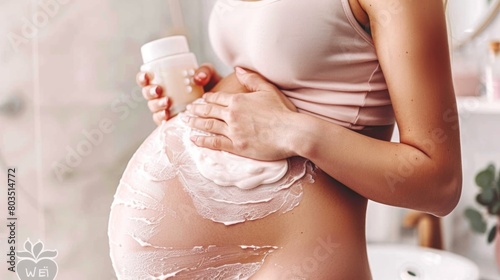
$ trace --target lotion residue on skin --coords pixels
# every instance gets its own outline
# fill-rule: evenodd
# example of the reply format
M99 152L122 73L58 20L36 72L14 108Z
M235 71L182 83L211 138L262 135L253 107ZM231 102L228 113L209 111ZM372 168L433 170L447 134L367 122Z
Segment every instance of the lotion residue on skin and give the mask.
M279 248L272 246L234 245L211 245L193 244L190 248L173 246L163 237L167 231L175 230L175 221L189 223L189 217L182 217L182 207L169 200L169 189L173 183L188 193L192 201L186 207L193 210L194 214L218 223L229 225L262 218L274 213L286 213L301 203L303 192L302 182L312 182L313 168L310 162L302 158L291 158L286 161L286 172L271 183L243 188L232 185L222 186L215 183L201 174L193 158L192 143L186 142L191 130L177 117L157 128L141 146L131 159L120 181L111 209L108 231L111 259L116 273L119 279L201 279L248 279L259 270L267 256Z
M228 165L244 162L247 170L240 169L244 183L242 188L234 185L226 186L219 185L201 174L196 163L197 157L206 157L205 162L215 162L214 158L207 158L220 152L197 147L189 140L191 129L177 117L167 123L164 132L165 137L163 141L169 147L167 154L173 167L165 168L166 173L175 168L179 178L182 182L185 189L191 196L198 212L205 218L228 225L261 218L279 211L284 213L289 211L298 205L302 198L303 193L302 184L303 179L310 183L312 179L312 166L309 161L303 158L296 157L281 161L275 164L243 158L231 155L232 159L238 158L235 163L227 162ZM248 183L252 173L259 173L263 175L259 180L275 181L271 183L254 185ZM223 164L224 155L217 159L217 164ZM237 177L231 176L230 181L236 181ZM168 177L159 173L159 177ZM273 174L272 171L278 171L278 174ZM228 170L237 168L222 168ZM217 174L212 174L212 177L217 177Z
M184 144L186 149L196 166L201 175L220 186L231 187L233 186L242 189L251 189L262 185L275 183L281 179L288 171L288 163L287 159L274 161L261 161L239 156L223 151L214 150L197 146L192 143L188 136L195 135L200 135L205 136L210 134L196 130L188 129L190 134L184 136ZM204 103L203 99L199 99L194 103ZM187 113L182 113L181 120L184 116L191 117Z

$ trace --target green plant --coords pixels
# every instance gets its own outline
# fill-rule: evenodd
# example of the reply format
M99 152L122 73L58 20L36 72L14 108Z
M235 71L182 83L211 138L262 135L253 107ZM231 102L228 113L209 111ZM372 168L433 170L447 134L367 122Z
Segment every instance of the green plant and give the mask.
M494 164L489 164L485 169L478 172L475 178L476 185L480 188L480 192L476 196L476 202L485 207L486 211L483 213L471 207L467 208L464 213L468 220L473 230L474 231L480 233L486 233L487 229L487 223L485 217L486 214L498 217L500 216L500 173L495 177L496 170ZM488 243L491 243L495 238L497 230L498 224L495 224L489 231L487 237Z

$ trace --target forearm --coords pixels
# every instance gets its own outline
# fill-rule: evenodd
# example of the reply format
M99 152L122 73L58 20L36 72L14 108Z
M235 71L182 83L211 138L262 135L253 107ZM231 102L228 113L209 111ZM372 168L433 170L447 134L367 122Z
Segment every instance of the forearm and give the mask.
M434 156L413 145L402 143L393 143L368 137L340 126L303 114L293 114L295 127L290 142L297 154L309 159L325 172L361 195L367 198L381 203L424 211L439 215L446 215L456 204L458 199L457 188L461 183L460 159L458 163L450 161L457 157L453 153L456 149L445 149L450 153L449 157L445 156ZM450 137L446 140L431 138L422 145L435 145L432 151L442 150L445 145L457 146L455 143L446 143L453 141L454 137ZM439 158L449 158L443 161Z
M329 175L366 198L386 204L425 211L438 215L445 215L453 209L458 201L461 187L461 166L458 121L456 114L449 115L445 112L456 112L453 91L445 91L440 98L434 97L438 102L428 102L424 104L415 97L409 99L412 105L398 104L406 110L400 110L396 107L395 112L401 125L401 143L392 143L371 138L332 123L305 114L297 113L288 99L274 86L255 73L237 71L239 80L252 93L246 94L231 94L220 92L210 94L205 97L207 104L199 104L191 106L190 113L201 117L188 119L189 126L217 135L191 138L196 145L261 160L272 160L285 158L296 155L308 158Z

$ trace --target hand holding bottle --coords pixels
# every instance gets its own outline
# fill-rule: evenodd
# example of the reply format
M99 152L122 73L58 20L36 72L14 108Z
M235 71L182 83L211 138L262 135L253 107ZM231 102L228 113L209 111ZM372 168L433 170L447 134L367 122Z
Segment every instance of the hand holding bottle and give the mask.
M190 51L187 38L181 35L175 35L152 41L145 44L141 47L141 52L144 64L140 68L140 72L147 72L147 74L140 74L139 79L140 84L151 85L151 87L144 90L147 97L155 99L166 96L169 99L161 99L157 102L152 102L150 109L155 112L161 108L166 108L154 116L155 123L159 123L172 117L185 110L186 106L202 96L204 92L203 86L203 82L208 83L214 75L213 67L209 65L205 65L208 71L203 72L197 71L198 65L195 54Z
M148 100L148 106L153 115L154 122L158 125L164 120L170 119L171 117L169 109L171 105L171 101L168 97L168 94L162 86L152 83L154 77L154 73L141 71L137 74L136 79L137 84L142 88L142 93L145 99ZM193 82L197 85L204 87L205 91L210 91L221 79L221 78L212 65L207 63L202 65L195 72L193 78Z

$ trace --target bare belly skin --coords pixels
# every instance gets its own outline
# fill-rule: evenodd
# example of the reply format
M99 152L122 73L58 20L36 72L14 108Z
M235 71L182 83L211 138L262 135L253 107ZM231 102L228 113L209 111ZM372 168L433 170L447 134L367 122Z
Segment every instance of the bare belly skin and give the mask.
M160 164L151 161L149 156L157 150L154 140L162 128L158 127L144 142L129 163L117 190L110 215L108 234L113 265L119 279L165 279L174 275L176 279L371 279L367 258L365 236L365 216L367 200L316 168L313 183L305 179L301 182L303 191L302 198L298 206L285 213L279 211L263 218L227 226L205 218L199 212L177 175L162 181L150 180L136 170L144 170L144 164ZM359 132L372 137L388 140L392 132L392 126L376 128L370 128ZM166 155L172 157L167 145ZM154 157L159 161L166 159Z

